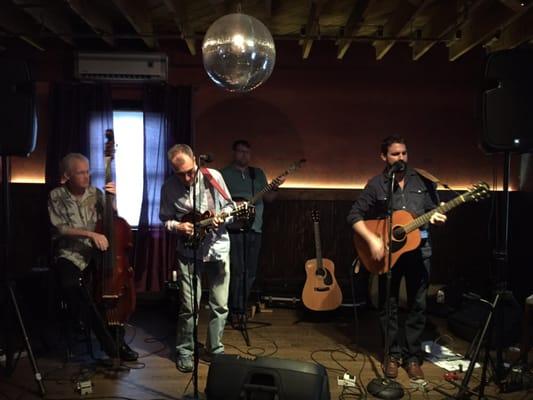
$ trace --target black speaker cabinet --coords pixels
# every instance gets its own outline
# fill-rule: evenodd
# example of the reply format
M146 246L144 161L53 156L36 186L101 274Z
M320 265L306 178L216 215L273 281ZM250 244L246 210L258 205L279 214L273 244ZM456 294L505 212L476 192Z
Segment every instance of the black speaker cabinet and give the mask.
M29 69L27 63L19 60L4 59L0 58L0 119L1 123L0 128L0 155L7 155L26 156L34 150L36 145L37 127L35 84L31 79Z
M208 400L237 400L241 399L268 400L330 400L328 377L325 370L322 366L312 363L266 357L260 357L254 360L245 359L235 355L219 355L214 358L209 369L205 393Z
M507 50L494 53L488 57L485 70L486 89L483 94L482 114L483 122L483 128L481 142L482 148L489 153L510 151L509 152L525 153L533 151L533 50Z

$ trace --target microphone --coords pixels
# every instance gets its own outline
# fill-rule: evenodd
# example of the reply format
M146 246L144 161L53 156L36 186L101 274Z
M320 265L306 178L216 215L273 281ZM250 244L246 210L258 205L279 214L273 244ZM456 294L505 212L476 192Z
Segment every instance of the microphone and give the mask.
M213 161L214 159L212 155L208 153L209 154L202 154L198 157L200 161L201 162L205 163L209 163Z
M400 160L396 162L389 168L388 175L389 177L396 173L400 172L404 172L406 170L407 164L402 160Z

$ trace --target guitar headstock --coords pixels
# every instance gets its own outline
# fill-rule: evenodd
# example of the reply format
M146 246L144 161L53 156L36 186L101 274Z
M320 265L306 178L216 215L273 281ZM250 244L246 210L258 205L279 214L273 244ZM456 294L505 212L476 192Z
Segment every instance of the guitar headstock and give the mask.
M106 141L105 145L104 154L106 158L113 159L115 154L115 150L114 133L112 129L106 129L105 133Z
M311 215L313 222L318 223L320 220L320 214L318 210L312 210Z
M248 216L251 210L252 206L247 202L242 202L234 208L231 214L237 218L243 218Z
M302 166L306 161L307 160L302 158L298 161L290 165L289 168L280 175L272 180L270 185L273 187L278 187L283 183L282 179L297 169L301 168Z
M466 199L476 201L486 198L490 197L490 188L488 184L485 182L481 181L471 187L469 190L464 196Z
M303 158L293 163L287 170L285 174L287 174L296 170L297 169L301 168L306 161L307 160Z

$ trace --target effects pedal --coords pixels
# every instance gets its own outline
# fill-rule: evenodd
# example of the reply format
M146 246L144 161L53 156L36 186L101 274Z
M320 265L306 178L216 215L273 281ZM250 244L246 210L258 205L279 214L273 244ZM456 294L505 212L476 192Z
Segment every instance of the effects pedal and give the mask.
M356 385L356 380L355 376L350 375L349 373L345 372L343 376L337 376L337 380L338 386L351 387L355 387Z

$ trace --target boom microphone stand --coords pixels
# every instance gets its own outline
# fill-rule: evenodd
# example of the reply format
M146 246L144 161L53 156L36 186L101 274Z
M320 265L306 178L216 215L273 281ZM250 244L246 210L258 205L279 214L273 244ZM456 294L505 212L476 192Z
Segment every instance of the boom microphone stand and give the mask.
M12 306L17 318L18 324L24 340L26 350L33 368L34 378L39 388L40 395L44 397L46 393L41 376L29 340L19 307L14 293L13 284L9 275L9 267L11 260L11 241L10 196L9 171L10 165L7 154L0 154L2 170L2 191L3 225L2 258L3 268L0 285L0 290L6 289L9 297L8 301ZM6 349L6 363L5 367L6 375L13 374L15 367L13 360L14 353L11 346L13 345L11 337L13 331L8 327L12 324L10 320L11 314L9 304L5 311L6 315L5 319L6 323L4 334L5 334Z
M403 172L407 166L403 161L399 161L392 165L388 173L389 180L387 208L388 230L388 244L387 249L388 265L388 269L386 273L386 300L385 304L386 312L386 326L384 334L384 360L385 364L389 361L390 355L390 335L389 331L390 315L390 293L392 277L391 263L392 261L392 230L393 203L392 199L395 181L397 172ZM396 381L384 376L383 378L379 377L375 378L368 383L367 388L369 393L378 398L385 399L398 399L403 397L404 391L401 385Z

